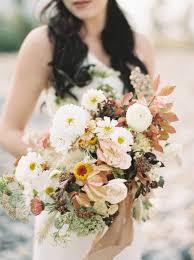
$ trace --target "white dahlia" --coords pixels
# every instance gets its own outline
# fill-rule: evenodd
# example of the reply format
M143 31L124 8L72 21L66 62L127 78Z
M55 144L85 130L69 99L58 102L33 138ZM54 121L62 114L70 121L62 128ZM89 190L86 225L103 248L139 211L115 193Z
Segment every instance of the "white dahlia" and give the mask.
M133 143L133 136L130 131L124 128L120 127L116 127L110 137L112 141L116 143L120 148L126 152L130 151L131 150L131 146Z
M118 126L118 121L116 120L111 120L110 117L104 117L104 120L99 120L97 123L97 128L95 130L95 134L96 132L99 137L106 137L111 135L115 129L116 127L117 124Z
M41 165L43 161L42 162L41 156L34 152L29 152L26 156L22 156L16 168L15 175L17 181L23 185L28 183L32 183L34 179L38 177L42 172L42 168Z
M65 105L58 110L54 118L52 126L50 133L51 134L50 138L51 144L58 152L63 151L68 151L75 140L85 132L85 128L86 128L89 117L89 116L88 112L81 107L80 106L69 104L71 105Z
M134 104L128 108L126 115L126 118L128 126L133 130L137 132L142 132L144 131L151 125L153 117L149 109L145 106L141 104L137 103Z
M106 96L103 93L103 91L94 89L89 89L83 96L81 104L82 104L82 106L88 110L97 111L98 105L99 104L106 100Z

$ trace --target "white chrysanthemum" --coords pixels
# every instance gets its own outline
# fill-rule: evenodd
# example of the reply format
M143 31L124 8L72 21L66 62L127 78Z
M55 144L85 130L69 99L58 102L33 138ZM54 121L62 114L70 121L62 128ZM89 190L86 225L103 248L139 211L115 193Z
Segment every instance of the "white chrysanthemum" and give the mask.
M42 158L37 153L33 152L29 152L26 156L22 156L16 168L15 174L17 181L21 183L21 184L30 183L42 173L42 166L41 168Z
M124 200L127 196L128 190L124 182L126 182L126 180L120 179L116 179L109 181L109 183L105 186L106 188L107 194L106 201L110 202L112 204L117 204Z
M83 96L82 101L82 105L88 110L97 111L98 105L99 104L106 100L106 97L101 90L91 89L89 89Z
M128 108L126 115L126 118L128 126L133 130L138 132L142 132L144 131L151 125L153 117L149 109L145 106L141 104L137 103L134 104Z
M130 131L124 128L120 127L116 127L110 137L111 137L112 141L116 143L119 147L126 152L131 150L131 146L133 143L133 136Z
M104 120L99 120L97 123L97 128L95 130L95 134L96 132L99 137L103 137L110 136L112 134L115 129L116 125L118 125L118 121L116 120L111 120L110 117L104 117Z
M69 104L71 105L66 105L60 108L57 112L54 118L52 127L50 133L51 134L50 138L51 144L58 152L62 151L66 151L70 148L72 143L76 140L76 138L84 134L85 130L89 117L89 116L88 112L81 107L75 105Z

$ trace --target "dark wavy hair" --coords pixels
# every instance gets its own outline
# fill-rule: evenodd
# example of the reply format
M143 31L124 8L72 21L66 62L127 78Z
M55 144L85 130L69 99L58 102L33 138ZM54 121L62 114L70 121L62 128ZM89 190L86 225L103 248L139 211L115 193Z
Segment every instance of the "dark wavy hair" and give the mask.
M54 12L50 17L48 21L48 32L49 38L53 46L53 59L50 64L52 67L52 75L51 77L52 83L56 91L56 95L63 98L67 94L77 98L71 92L71 88L75 85L82 87L90 82L90 77L88 73L88 69L82 66L83 62L87 55L88 51L88 46L83 41L80 36L80 32L82 24L82 21L73 15L65 6L63 0L51 0L47 6L42 11L42 16L54 7ZM135 53L135 40L134 33L127 20L117 3L116 0L108 0L106 23L101 35L103 47L106 52L110 57L111 65L113 69L120 71L121 75L120 77L124 84L124 88L125 92L133 91L133 88L128 80L133 66L139 66L143 73L147 73L146 67L143 63L137 56Z

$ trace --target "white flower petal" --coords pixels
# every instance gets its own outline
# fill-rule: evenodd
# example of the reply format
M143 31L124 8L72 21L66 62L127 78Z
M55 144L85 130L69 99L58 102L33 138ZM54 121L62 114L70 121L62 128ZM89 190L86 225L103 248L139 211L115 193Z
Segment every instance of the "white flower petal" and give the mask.
M126 115L126 118L128 126L133 130L138 132L142 132L146 130L151 125L153 117L149 109L145 106L141 104L136 103L134 104L128 108Z

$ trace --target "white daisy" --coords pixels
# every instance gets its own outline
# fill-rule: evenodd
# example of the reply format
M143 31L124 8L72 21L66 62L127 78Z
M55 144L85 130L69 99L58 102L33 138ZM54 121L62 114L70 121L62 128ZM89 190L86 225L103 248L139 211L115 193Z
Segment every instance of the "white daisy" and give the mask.
M96 132L99 137L106 137L111 135L115 129L116 125L118 125L118 121L116 120L111 120L110 117L104 117L104 120L99 120L97 123L97 128L95 130L95 134Z
M89 89L83 96L81 104L88 110L97 111L98 105L99 104L106 100L106 96L103 93L103 91L94 89Z
M42 161L43 163L41 156L34 152L29 152L26 156L22 156L16 168L15 175L18 182L24 185L26 183L30 183L42 173L42 166L41 168Z
M50 197L59 185L59 177L60 176L56 177L56 174L59 174L59 171L56 170L51 172L47 170L47 171L42 172L40 175L33 179L31 183L29 184L25 184L24 187L24 191L23 193L26 199L26 201L30 201L34 196L36 194L40 199L41 200L45 202L46 201L50 200Z
M65 105L58 110L54 118L52 127L50 132L51 136L50 137L51 145L55 148L57 152L64 151L68 151L68 150L71 146L71 145L77 138L83 134L84 134L85 130L89 117L89 115L87 111L82 108L82 107L70 104L71 105Z
M55 178L48 178L47 181L48 182L44 184L42 192L41 191L40 196L42 199L44 201L50 198L50 197L55 191L59 185L59 179Z
M126 152L130 151L131 149L131 147L130 147L133 143L133 136L130 131L124 128L120 127L116 127L110 137L112 141L116 143L119 147Z

